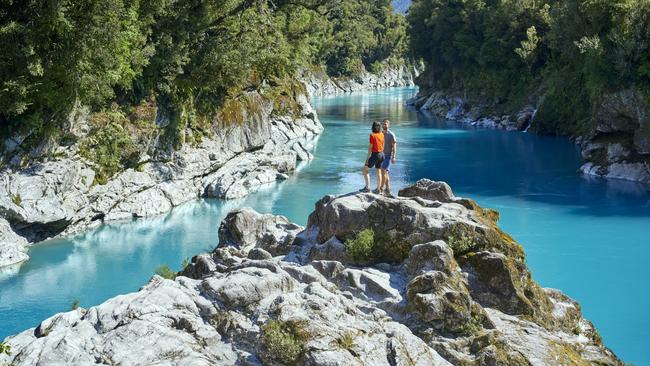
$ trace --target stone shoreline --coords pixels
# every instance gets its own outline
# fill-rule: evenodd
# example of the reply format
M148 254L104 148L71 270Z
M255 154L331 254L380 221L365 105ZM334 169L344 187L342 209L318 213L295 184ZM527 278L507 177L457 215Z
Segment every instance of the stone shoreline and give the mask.
M597 112L599 116L593 131L574 140L581 149L585 163L578 170L583 174L591 176L632 181L650 185L650 141L645 130L650 130L650 118L644 111L641 98L633 91L628 90L603 96L603 107ZM420 110L430 112L436 116L480 128L501 129L509 131L527 131L534 126L537 107L532 104L527 104L514 115L489 115L487 105L480 103L473 103L466 98L452 95L439 91L421 93L407 102Z
M28 245L48 238L72 234L95 227L104 222L160 215L185 202L202 197L231 199L243 197L261 185L284 179L294 172L297 162L312 159L310 151L323 128L316 113L305 95L297 99L301 112L299 117L272 117L269 109L264 110L259 118L252 118L243 124L219 126L212 137L203 139L196 147L187 145L165 157L144 161L137 170L131 169L118 173L105 184L93 186L94 174L91 164L80 157L76 146L67 147L61 157L42 162L34 162L25 169L14 171L8 168L0 172L0 267L20 264L28 259L26 251Z
M580 305L558 290L543 288L533 281L521 246L497 227L498 214L467 199L457 198L446 183L423 180L402 190L397 198L360 193L324 197L318 201L305 229L281 216L260 214L250 209L236 209L225 218L218 231L220 246L212 252L198 255L172 280L155 276L140 291L115 297L98 306L55 315L34 328L4 340L11 348L11 355L0 355L0 361L15 365L58 364L116 364L269 365L292 364L321 365L538 365L581 364L622 365L621 361L604 346L591 322L582 318ZM359 240L362 231L375 233L371 242ZM360 243L370 244L370 251L360 256Z

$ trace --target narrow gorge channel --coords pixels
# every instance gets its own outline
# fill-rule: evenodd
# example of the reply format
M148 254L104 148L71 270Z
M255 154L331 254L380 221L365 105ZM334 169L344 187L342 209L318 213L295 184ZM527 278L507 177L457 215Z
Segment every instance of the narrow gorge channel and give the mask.
M267 185L244 199L228 201L209 199L185 203L164 216L108 224L78 235L48 241L29 248L30 259L15 273L0 274L0 339L37 325L43 319L57 312L67 311L76 299L84 307L91 307L119 294L135 291L148 281L156 267L164 263L179 271L183 259L214 248L218 243L217 229L221 220L233 208L249 206L260 212L284 215L303 226L315 202L324 195L350 192L362 186L361 168L371 119L390 118L399 142L399 159L392 172L394 184L398 189L425 177L449 182L457 195L477 200L482 206L495 209L501 213L501 227L523 245L535 280L545 287L558 288L580 303L585 317L593 321L607 345L623 360L638 365L650 365L650 351L646 348L650 333L650 320L646 315L650 302L650 296L643 290L650 271L643 261L650 252L647 225L650 220L650 194L644 185L614 180L588 180L577 174L581 161L577 147L566 139L503 131L466 129L405 107L405 102L418 91L409 87L317 98L313 103L325 128L313 151L314 159L299 166L297 174L282 183Z

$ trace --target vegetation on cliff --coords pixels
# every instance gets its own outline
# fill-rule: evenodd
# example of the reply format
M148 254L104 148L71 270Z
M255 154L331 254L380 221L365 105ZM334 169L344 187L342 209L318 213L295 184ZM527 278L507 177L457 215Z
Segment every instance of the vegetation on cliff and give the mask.
M154 2L117 0L51 1L31 0L27 2L3 1L0 10L0 108L0 137L17 139L25 147L32 147L47 139L69 142L72 137L66 135L66 124L72 111L81 106L89 107L97 116L91 118L91 141L84 142L87 157L109 154L108 162L97 161L103 179L115 171L134 164L128 152L132 149L142 151L139 141L128 142L123 135L150 134L154 125L150 115L146 115L148 124L136 123L144 106L162 110L167 121L158 121L165 147L177 147L188 140L195 141L207 133L215 120L238 121L248 92L256 91L283 113L290 113L295 92L295 83L291 81L299 67L318 65L333 75L351 75L393 55L401 56L406 48L406 22L403 16L393 13L390 1L351 0L339 1L309 0L300 1L230 0L158 1ZM102 144L104 135L111 135L110 144ZM110 150L122 150L121 154L110 154Z
M589 126L595 106L604 93L633 88L648 96L650 91L650 3L646 0L573 0L523 1L503 0L495 1L473 0L415 0L410 7L408 17L412 52L425 60L427 67L427 80L434 89L458 91L477 98L487 99L500 110L511 111L531 101L539 106L535 127L541 132L571 134L583 133Z

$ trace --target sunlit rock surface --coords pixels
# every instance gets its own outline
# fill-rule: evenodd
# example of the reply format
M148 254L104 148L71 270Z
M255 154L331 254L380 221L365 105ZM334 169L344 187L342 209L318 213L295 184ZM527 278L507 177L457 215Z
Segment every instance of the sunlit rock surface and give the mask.
M421 196L390 198L372 194L328 195L318 202L306 229L291 223L284 217L261 214L242 208L229 214L219 229L220 246L211 253L198 254L173 281L156 276L138 292L116 297L96 307L55 315L34 328L4 340L11 348L11 355L0 355L0 361L16 365L101 363L106 364L276 364L289 363L315 365L563 365L576 364L622 365L615 355L604 346L590 322L582 318L579 305L556 289L542 289L531 279L522 248L496 226L497 214L468 200L457 202L450 188L440 201L424 198L439 195L442 184L423 180L405 192L421 192ZM387 263L374 248L369 257L362 259L348 255L351 239L364 229L374 229L376 246L385 240L407 251ZM427 193L425 187L438 191Z
M29 168L16 171L6 168L0 172L0 218L11 225L2 225L0 240L0 267L25 260L25 244L61 235L76 233L107 221L147 217L162 214L183 203L202 196L230 199L243 197L265 184L285 179L295 171L297 162L313 158L310 151L323 128L306 96L298 96L297 100L301 113L298 117L272 116L270 110L263 110L262 114L244 123L218 126L211 138L205 138L196 146L184 145L179 149L159 158L146 161L137 170L129 169L114 176L105 184L92 184L95 177L91 164L76 154L73 145L62 157L40 163L35 161Z

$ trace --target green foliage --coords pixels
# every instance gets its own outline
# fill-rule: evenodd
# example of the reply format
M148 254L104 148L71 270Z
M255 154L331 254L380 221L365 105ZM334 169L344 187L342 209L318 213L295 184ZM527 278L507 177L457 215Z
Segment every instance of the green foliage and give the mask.
M262 340L265 350L264 356L272 363L278 363L284 365L299 365L304 353L305 343L309 340L310 336L305 329L304 322L293 321L283 322L276 320L271 320L262 326Z
M337 346L341 348L346 350L350 350L353 348L354 344L354 338L352 334L348 332L344 334L340 337L336 339L336 342Z
M643 0L552 0L543 2L502 0L495 1L473 0L414 0L408 14L411 51L415 56L423 58L436 88L468 92L476 97L489 95L498 103L505 101L521 101L521 95L542 94L544 98L537 118L542 132L572 134L583 131L600 96L608 91L635 86L643 90L650 82L650 2ZM503 109L522 107L513 105L503 105Z
M15 205L23 207L22 206L22 199L20 195L19 194L17 195L12 195L11 200L12 198L12 201Z
M0 354L4 354L3 353L9 356L11 356L11 347L3 342L0 342Z
M155 274L166 279L172 280L176 278L176 272L173 271L168 265L164 264L162 265L161 265L155 269Z
M377 232L371 229L364 229L356 234L353 238L350 238L345 241L346 249L346 254L353 260L358 263L379 263L383 262L396 263L401 263L408 255L411 248L408 244L396 237L392 237L388 234L384 232Z
M181 266L184 270L191 262L191 259L189 257L185 257L187 258L184 258L181 264Z
M80 302L78 299L73 299L73 301L71 303L70 309L73 310L75 310L79 308Z
M457 257L467 253L475 249L479 245L476 232L469 226L465 224L456 224L449 227L446 231L446 242L453 251L455 257Z
M372 229L365 229L356 234L356 236L345 241L346 249L346 254L355 261L361 263L370 262L372 258L375 234Z
M92 134L82 147L85 156L98 165L98 183L104 182L118 170L131 166L138 150L142 151L138 134L149 132L125 126L138 124L132 117L137 115L141 106L152 107L171 122L161 134L162 149L177 148L186 142L199 143L202 137L211 133L214 122L239 123L257 114L247 95L253 91L262 91L274 104L274 114L291 114L297 112L295 80L291 78L300 66L323 65L334 75L352 75L390 57L403 57L406 47L406 21L402 15L394 14L389 1L354 0L338 1L308 0L296 2L287 0L148 1L104 0L58 1L28 0L24 2L8 1L0 14L0 108L0 136L28 135L24 147L40 143L45 136L65 144L75 143L63 129L70 112L78 106L90 107L95 117L108 122L94 127ZM143 115L151 123L156 113Z
M116 173L126 168L132 168L137 165L142 151L134 139L135 135L143 138L145 130L153 131L153 121L150 128L142 128L138 123L146 124L140 120L136 120L136 124L131 123L124 113L114 105L111 109L93 114L90 121L92 128L89 134L82 143L80 149L81 156L93 162L96 170L95 183L104 184ZM136 129L141 133L133 133Z

